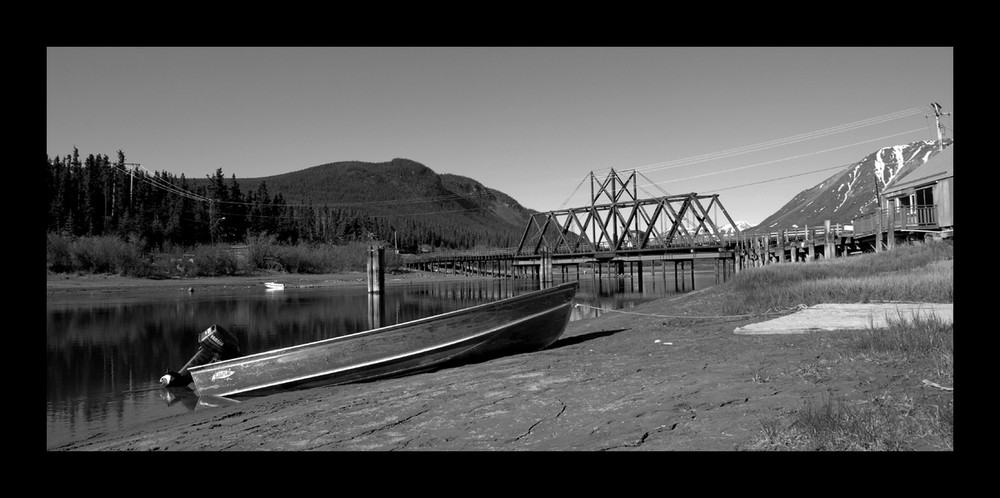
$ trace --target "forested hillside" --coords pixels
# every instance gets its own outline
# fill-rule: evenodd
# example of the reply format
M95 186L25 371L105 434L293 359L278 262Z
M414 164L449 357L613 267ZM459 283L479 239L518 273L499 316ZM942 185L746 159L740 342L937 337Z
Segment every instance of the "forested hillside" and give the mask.
M471 179L455 175L439 175L426 166L404 158L382 163L337 162L270 177L238 180L235 176L225 177L221 167L209 178L189 179L166 172L149 172L127 161L120 150L114 162L105 155L90 155L82 160L76 148L71 155L47 159L48 232L72 236L117 235L134 240L142 240L148 248L161 248L166 244L189 246L205 243L240 242L251 236L274 235L280 243L347 243L372 240L395 244L403 251L507 247L516 245L531 212L503 193L488 188Z

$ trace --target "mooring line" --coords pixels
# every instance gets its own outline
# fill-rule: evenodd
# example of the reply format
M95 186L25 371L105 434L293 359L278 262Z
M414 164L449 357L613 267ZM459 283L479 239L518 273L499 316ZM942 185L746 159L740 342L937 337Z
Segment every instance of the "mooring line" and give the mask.
M702 319L725 318L745 318L759 316L778 314L782 314L788 311L808 308L804 303L785 310L768 311L761 314L723 315L697 316L699 315L666 315L643 313L631 312L619 310L609 310L588 305L576 303L574 307L585 307L598 310L605 312L609 312L661 318L695 318Z

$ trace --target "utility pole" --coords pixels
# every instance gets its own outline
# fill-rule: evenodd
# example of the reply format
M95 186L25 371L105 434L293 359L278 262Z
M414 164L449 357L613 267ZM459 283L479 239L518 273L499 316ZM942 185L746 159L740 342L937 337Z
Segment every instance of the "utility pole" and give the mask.
M944 146L943 144L944 132L944 128L940 121L940 117L943 115L951 116L951 113L942 113L940 104L935 102L931 104L932 109L934 110L935 116L936 129L938 146L938 151L943 150Z
M214 202L210 198L209 203L209 219L210 239L213 246L214 244L214 236L215 224L213 220L213 206Z
M138 165L137 163L131 167L129 171L130 175L130 185L129 194L130 200L129 204L130 210L134 209L134 176L135 170Z

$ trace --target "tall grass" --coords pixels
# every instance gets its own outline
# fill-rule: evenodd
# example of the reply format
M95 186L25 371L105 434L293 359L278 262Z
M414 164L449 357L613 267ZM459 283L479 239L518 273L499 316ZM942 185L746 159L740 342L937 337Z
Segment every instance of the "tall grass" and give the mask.
M807 399L802 409L796 412L789 423L773 417L760 418L760 436L753 439L744 449L776 451L786 450L803 451L901 451L934 449L941 450L953 450L954 418L953 403L917 405L912 397L883 394L864 401L853 402L825 397L818 403Z
M948 379L952 379L954 346L953 335L953 323L944 321L934 314L922 315L918 314L912 317L900 316L896 318L890 317L886 328L876 329L870 326L867 330L853 331L839 336L841 345L847 354L861 355L880 358L888 361L909 362L929 359L934 366L934 377Z
M846 303L891 301L953 302L953 267L938 263L953 260L953 242L946 241L901 245L890 251L809 263L779 264L750 269L736 274L732 280L721 287L725 295L723 314L760 314L776 309L790 308L800 304L811 305L819 303Z

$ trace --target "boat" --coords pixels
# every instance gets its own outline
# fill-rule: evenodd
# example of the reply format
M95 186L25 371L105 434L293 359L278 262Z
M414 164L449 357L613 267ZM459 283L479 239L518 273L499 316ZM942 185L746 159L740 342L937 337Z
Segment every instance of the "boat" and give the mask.
M513 354L540 350L553 344L562 334L569 320L578 283L568 282L518 296L407 322L285 348L239 357L235 336L215 324L200 335L198 352L179 373L171 371L160 380L165 386L193 383L197 395L239 399L295 389L369 381L405 375Z
M284 286L285 287L283 283L269 282L265 282L264 284L267 289L270 290L284 290Z

